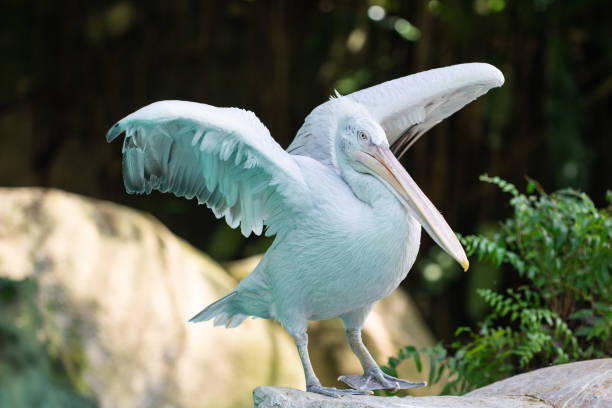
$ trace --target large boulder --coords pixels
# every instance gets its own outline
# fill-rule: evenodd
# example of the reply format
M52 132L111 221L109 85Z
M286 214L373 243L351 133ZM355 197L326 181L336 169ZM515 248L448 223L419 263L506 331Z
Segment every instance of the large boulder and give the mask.
M178 238L152 217L111 203L88 199L56 190L30 189L0 189L0 276L14 280L32 279L38 284L36 303L43 316L39 337L68 369L77 366L82 368L77 378L71 373L73 384L95 399L101 407L150 407L154 406L225 407L250 405L252 388L263 383L301 387L303 374L293 343L278 325L262 320L249 320L236 330L213 329L209 324L190 324L186 321L204 306L230 291L237 283L221 267ZM81 365L71 361L77 358L86 360ZM77 357L73 350L82 350Z
M213 407L247 406L251 404L251 389L262 384L304 388L303 371L292 340L278 324L260 319L246 321L236 329L213 328L210 324L188 324L187 320L204 306L230 291L244 274L236 275L236 263L230 269L235 276L177 237L151 216L107 202L86 198L56 190L30 188L0 189L0 303L0 360L5 361L7 338L12 337L13 354L26 353L7 375L0 369L0 406L23 406L24 395L47 406L67 406L60 402L54 405L48 397L48 386L63 387L60 394L65 396L68 382L78 395L104 407L127 406L134 407L165 406ZM398 290L378 304L367 322L364 337L380 363L406 344L431 345L433 340L408 298ZM359 362L349 351L338 319L311 326L311 348L315 367L325 384L336 385L337 374L360 372ZM27 372L47 372L50 379L29 380L22 366L36 364L31 351L23 352L20 339L38 342L51 359L47 369L36 368ZM408 363L402 374L411 380L420 378ZM250 272L257 259L250 259L241 264ZM68 374L57 381L58 366Z
M575 408L612 408L612 359L602 359L567 364L541 369L509 378L471 392L463 396L393 397L347 396L340 398L332 398L288 388L274 387L259 387L254 390L254 404L255 408L368 408L544 408L556 407Z
M605 408L612 407L612 359L598 359L553 366L512 377L489 385L468 393L467 397L487 398L499 395L522 396L530 397L546 404L546 407L589 408Z

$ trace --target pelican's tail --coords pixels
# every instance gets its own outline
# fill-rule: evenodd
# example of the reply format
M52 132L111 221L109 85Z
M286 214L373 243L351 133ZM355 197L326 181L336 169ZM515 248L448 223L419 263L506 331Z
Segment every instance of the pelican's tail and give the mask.
M224 325L228 328L234 328L243 322L249 316L242 313L237 309L239 308L236 296L239 294L235 291L229 292L229 294L209 305L188 321L196 323L214 318L214 325L217 326Z

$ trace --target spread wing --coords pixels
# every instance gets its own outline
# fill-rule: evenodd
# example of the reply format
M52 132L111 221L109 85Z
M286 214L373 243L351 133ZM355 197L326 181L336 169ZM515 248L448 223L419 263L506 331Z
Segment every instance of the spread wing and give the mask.
M309 200L307 188L298 165L272 138L268 130L252 112L234 108L220 108L203 104L181 101L160 101L147 106L127 116L112 127L105 137L110 142L125 131L123 150L123 175L127 193L148 194L153 190L173 193L178 196L190 199L196 197L199 203L205 203L218 218L225 217L227 223L234 229L240 224L242 235L249 236L252 231L258 235L262 233L264 222L269 226L265 235L272 235L290 226L293 212Z
M347 96L365 107L381 125L385 131L393 151L398 158L423 134L432 127L478 97L484 94L491 88L502 86L504 79L502 73L491 65L483 63L468 63L433 69L393 80L352 93ZM287 150L292 154L310 156L328 165L333 166L331 155L332 142L331 126L320 126L331 120L330 102L325 102L317 107L311 112L298 132L294 140Z

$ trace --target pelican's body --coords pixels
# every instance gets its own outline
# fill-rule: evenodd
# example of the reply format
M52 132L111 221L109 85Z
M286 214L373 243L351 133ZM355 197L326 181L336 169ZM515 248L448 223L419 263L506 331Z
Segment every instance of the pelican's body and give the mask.
M273 318L279 321L289 330L298 323L302 326L308 320L323 320L352 313L363 313L363 319L376 301L388 295L407 275L416 257L419 246L421 227L387 188L372 178L367 190L371 193L371 202L365 202L357 198L351 189L339 176L311 158L295 156L300 168L308 178L313 197L318 197L317 203L296 220L296 226L280 241L273 244L255 270L238 286L237 291L252 291L253 295L244 306L246 313L265 318ZM319 245L305 245L315 241ZM346 273L339 274L340 269Z
M401 156L425 131L489 89L503 84L503 77L497 69L487 64L464 64L429 71L401 78L326 102L312 111L286 152L272 139L268 131L253 113L235 108L224 108L184 101L160 101L145 107L124 118L108 131L107 140L111 141L125 131L123 165L125 186L129 193L148 193L154 189L188 198L197 198L233 228L240 226L243 235L256 234L276 235L275 240L253 272L230 293L205 308L190 320L196 322L214 319L215 325L234 327L250 316L278 320L294 339L303 364L307 390L331 396L367 393L374 389L409 388L422 385L395 378L383 373L364 346L361 337L361 328L374 303L394 290L407 275L416 259L422 226L438 245L467 269L468 263L464 250L450 227L393 155ZM342 318L349 345L364 367L364 374L340 377L354 390L341 390L321 385L310 364L307 345L307 321Z

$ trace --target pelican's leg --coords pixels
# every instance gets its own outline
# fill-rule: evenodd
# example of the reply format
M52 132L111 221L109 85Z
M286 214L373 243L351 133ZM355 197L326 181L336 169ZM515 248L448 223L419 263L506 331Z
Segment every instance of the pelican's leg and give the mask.
M340 397L344 395L364 395L371 394L371 392L367 390L342 389L338 389L331 387L323 387L315 374L310 361L308 350L308 336L305 330L301 333L293 336L296 344L303 367L306 381L306 391L333 397Z
M381 389L398 390L425 386L426 382L412 382L396 378L384 373L374 360L362 341L361 332L361 328L348 328L346 331L347 340L354 354L358 357L364 370L364 375L348 375L339 377L339 380L353 388L361 391Z

